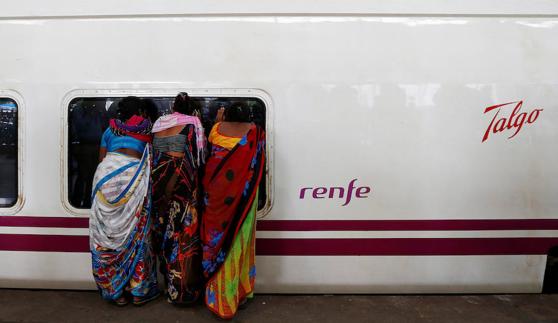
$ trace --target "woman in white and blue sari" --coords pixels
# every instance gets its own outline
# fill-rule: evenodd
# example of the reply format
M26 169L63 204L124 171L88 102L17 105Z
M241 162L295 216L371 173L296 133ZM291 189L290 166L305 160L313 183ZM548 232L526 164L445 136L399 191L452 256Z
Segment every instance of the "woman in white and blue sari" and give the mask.
M93 274L99 290L103 298L121 306L126 305L130 298L135 305L140 305L156 298L160 294L157 284L154 254L151 245L151 182L150 178L151 166L151 121L138 115L142 102L139 98L129 97L124 99L119 103L118 118L110 120L110 126L103 135L100 154L101 163L97 167L93 182L92 204L90 222L90 247L92 255Z

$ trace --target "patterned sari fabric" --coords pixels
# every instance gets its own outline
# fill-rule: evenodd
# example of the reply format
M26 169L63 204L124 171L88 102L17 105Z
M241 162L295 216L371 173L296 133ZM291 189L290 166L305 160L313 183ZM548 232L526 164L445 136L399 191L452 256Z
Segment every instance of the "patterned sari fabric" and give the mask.
M141 160L114 152L109 152L97 168L93 183L92 204L90 222L90 248L92 256L93 272L95 280L103 298L114 301L128 293L139 298L150 298L158 294L155 266L150 237L151 229L150 211L151 207L150 180L150 145L147 144Z
M200 184L199 182L197 158L197 146L194 133L195 127L188 124L187 131L186 153L184 157L174 157L164 153L156 153L153 172L153 191L155 230L155 247L160 257L162 271L166 281L169 301L176 304L187 304L192 303L199 299L203 285L203 279L200 266L202 256L199 235L198 197Z
M240 303L253 296L255 277L255 225L257 202L257 189L264 170L265 146L265 134L259 127L253 126L248 133L230 150L215 144L213 145L211 155L207 163L203 184L205 192L204 202L205 206L202 221L201 235L203 247L203 257L202 266L204 275L208 280L205 293L206 306L219 317L227 319L234 316Z

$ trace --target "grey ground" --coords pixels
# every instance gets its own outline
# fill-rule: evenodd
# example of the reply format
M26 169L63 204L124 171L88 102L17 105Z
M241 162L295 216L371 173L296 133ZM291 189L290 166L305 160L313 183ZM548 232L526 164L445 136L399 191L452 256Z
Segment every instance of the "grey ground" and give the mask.
M348 295L256 295L256 299L246 309L239 312L233 322L262 322L266 323L281 322L334 322L338 323L361 322L489 322L493 323L508 322L558 322L558 294L548 295L446 295L428 296L424 295L410 296ZM202 305L186 308L178 308L166 303L163 297L142 307L127 306L123 308L118 308L102 301L96 292L82 291L40 291L5 289L0 289L0 321L99 322L113 321L126 322L220 322Z

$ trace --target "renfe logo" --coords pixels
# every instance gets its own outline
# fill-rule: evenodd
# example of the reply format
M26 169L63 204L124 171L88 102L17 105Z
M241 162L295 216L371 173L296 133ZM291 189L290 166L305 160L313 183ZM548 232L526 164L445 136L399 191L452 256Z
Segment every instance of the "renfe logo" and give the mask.
M330 198L328 199L338 198L345 199L345 203L341 206L345 206L349 204L352 198L353 191L354 191L356 187L356 198L368 198L367 194L371 192L371 188L367 186L355 187L355 183L358 179L354 179L349 182L346 192L347 193L345 196L345 188L341 187L317 187L313 188L311 187L307 187L301 188L299 198L301 199L305 199L307 191L311 191L312 198L317 199Z
M516 102L511 102L487 107L484 112L485 114L495 109L498 109L487 129L481 142L487 141L490 132L494 133L501 132L515 128L515 132L507 139L510 139L517 135L525 123L531 124L535 122L539 116L540 112L544 109L534 109L529 114L525 112L519 113L523 104L523 101L514 101ZM511 105L516 103L515 107L508 118L504 117L500 118L496 123L494 123L501 110L502 107Z

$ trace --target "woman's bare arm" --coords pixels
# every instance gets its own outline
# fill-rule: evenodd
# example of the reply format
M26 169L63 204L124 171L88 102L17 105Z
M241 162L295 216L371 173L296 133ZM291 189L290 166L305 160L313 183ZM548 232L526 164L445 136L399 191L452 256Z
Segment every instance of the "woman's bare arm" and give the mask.
M101 162L104 158L106 155L107 151L106 147L101 147L99 151L99 162Z

